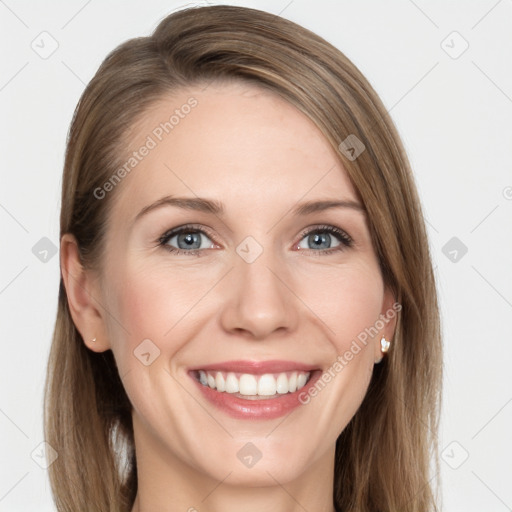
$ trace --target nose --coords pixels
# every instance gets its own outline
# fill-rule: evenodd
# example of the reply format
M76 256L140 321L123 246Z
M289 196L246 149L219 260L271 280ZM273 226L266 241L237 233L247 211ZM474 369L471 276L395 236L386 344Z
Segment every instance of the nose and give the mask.
M236 256L235 267L230 273L229 279L224 283L225 289L223 294L224 300L221 313L221 324L226 331L261 341L274 333L283 333L293 331L296 327L299 316L298 307L298 301L294 294L285 270L267 250L251 264Z

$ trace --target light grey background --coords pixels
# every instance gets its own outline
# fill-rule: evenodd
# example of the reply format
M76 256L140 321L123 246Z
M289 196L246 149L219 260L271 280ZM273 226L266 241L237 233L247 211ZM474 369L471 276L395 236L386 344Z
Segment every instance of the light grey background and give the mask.
M428 224L443 316L446 372L441 437L444 511L501 512L512 509L512 373L512 228L512 0L452 1L407 0L352 2L281 0L277 1L228 2L278 13L315 31L343 51L359 67L379 93L397 125L411 159ZM106 54L125 39L148 34L166 14L185 5L202 5L158 0L134 2L83 0L45 2L0 0L0 42L3 54L0 68L1 154L0 220L2 239L0 274L1 353L0 440L1 450L0 511L53 511L46 470L38 464L42 459L42 395L46 363L55 316L59 275L58 254L44 253L52 244L58 245L60 186L66 135L78 97Z

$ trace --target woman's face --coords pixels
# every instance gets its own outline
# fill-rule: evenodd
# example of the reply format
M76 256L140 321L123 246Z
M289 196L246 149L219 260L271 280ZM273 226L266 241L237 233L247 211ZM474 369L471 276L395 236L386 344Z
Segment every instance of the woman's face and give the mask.
M363 401L375 362L380 358L380 335L393 335L385 329L361 342L363 336L393 304L393 297L385 291L364 211L337 155L313 123L295 108L273 94L247 84L213 84L204 89L190 88L165 99L148 112L130 137L126 176L108 192L116 197L109 221L101 286L105 333L132 405L137 457L156 468L166 464L221 481L230 473L230 482L252 485L291 481L320 463L332 470L335 441ZM330 372L331 379L322 380L322 372Z

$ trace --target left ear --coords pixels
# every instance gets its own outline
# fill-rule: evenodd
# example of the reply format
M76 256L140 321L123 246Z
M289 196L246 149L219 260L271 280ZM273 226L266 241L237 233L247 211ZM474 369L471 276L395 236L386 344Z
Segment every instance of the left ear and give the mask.
M396 327L398 312L401 308L392 291L389 287L386 287L384 292L383 303L380 317L379 327L381 327L380 331L376 336L374 346L374 357L375 363L380 362L384 356L381 347L381 340L383 336L388 342L393 343L393 339Z

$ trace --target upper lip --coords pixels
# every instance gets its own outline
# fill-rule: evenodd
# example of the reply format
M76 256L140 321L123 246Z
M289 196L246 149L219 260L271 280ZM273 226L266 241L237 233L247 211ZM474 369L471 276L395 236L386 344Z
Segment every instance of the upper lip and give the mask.
M254 374L277 373L297 370L302 371L311 371L319 368L313 365L298 362L281 360L256 361L254 360L233 360L209 364L195 367L190 369L194 371L202 370L209 371L215 370L229 372Z

